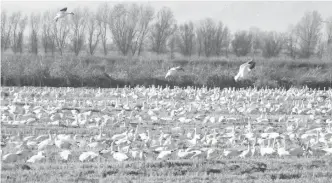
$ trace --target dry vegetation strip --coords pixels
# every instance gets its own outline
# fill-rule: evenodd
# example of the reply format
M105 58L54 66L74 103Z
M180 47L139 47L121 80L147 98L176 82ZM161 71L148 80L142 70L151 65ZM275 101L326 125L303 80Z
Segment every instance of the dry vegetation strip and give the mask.
M188 86L228 87L267 87L272 88L283 87L288 88L292 86L300 87L305 86L320 89L327 88L332 86L332 64L329 62L322 62L310 60L300 61L294 61L278 59L267 60L260 58L256 58L257 66L250 79L237 83L233 82L233 78L244 59L209 58L208 60L203 58L189 59L163 60L140 58L134 58L129 60L125 57L75 57L69 56L59 57L23 55L2 55L1 79L2 85L13 86L65 86L80 87L84 86L91 87L115 87L142 85L146 86L153 85L171 86L176 85L184 87ZM178 78L174 81L166 81L164 77L169 67L179 65L184 66L186 72L182 77Z

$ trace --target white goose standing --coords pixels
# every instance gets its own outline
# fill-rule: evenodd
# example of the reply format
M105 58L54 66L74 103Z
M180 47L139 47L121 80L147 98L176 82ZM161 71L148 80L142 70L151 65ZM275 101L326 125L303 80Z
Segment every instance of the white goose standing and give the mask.
M67 7L66 7L62 9L57 13L57 14L54 19L56 23L58 20L58 19L62 18L69 14L75 15L74 14L73 12L67 12Z
M249 59L251 60L245 63L240 66L238 74L234 77L234 78L236 82L241 79L246 78L251 70L255 68L256 63L252 60L254 59Z

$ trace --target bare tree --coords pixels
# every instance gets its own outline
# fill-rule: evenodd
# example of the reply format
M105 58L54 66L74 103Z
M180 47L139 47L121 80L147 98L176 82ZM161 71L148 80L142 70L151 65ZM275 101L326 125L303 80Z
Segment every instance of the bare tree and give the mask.
M216 27L215 40L214 38L215 46L215 52L217 56L220 56L222 52L222 49L229 46L228 37L229 39L229 32L227 26L224 26L222 22L219 22L218 27Z
M91 56L92 55L93 55L98 44L100 40L100 36L102 33L102 29L103 29L101 21L98 21L97 15L91 12L90 11L90 16L88 20L87 26L88 30L88 50Z
M322 59L324 55L327 50L327 45L325 41L321 39L320 39L317 44L317 48L316 55L318 58Z
M33 54L38 54L38 37L40 22L40 14L37 14L31 13L30 18L30 32L31 30L30 37L30 52L35 53Z
M87 13L88 11L86 7L84 10L77 8L73 11L75 12L75 16L72 16L71 19L71 24L70 22L72 32L71 35L71 40L72 44L71 48L77 57L78 53L79 54L83 47L85 42L85 30L87 22Z
M69 26L69 22L67 18L65 18L61 20L54 24L53 23L52 31L52 35L55 41L56 46L62 56L64 49L68 36L70 32Z
M224 31L225 31L225 37L224 44L225 52L225 56L228 57L229 49L231 41L232 36L230 31L227 26Z
M18 48L17 48L19 36L18 35L19 23L21 19L21 12L15 12L10 16L9 20L12 27L12 39L11 43L12 43L11 47L13 52L16 53L18 52Z
M17 38L17 42L15 46L16 48L14 49L21 53L23 53L23 41L24 35L23 35L27 24L28 22L28 17L26 16L22 18L19 23L19 30Z
M286 34L285 47L286 47L287 55L294 59L296 58L297 50L298 35L297 37L296 32L296 31L293 25L290 25Z
M12 30L12 26L7 16L7 12L6 11L2 11L1 14L1 50L2 52L5 51L9 48L10 44L10 38Z
M179 38L177 42L179 46L181 53L186 56L191 56L193 52L195 40L195 35L193 22L189 21L191 22L185 23L179 26Z
M263 39L263 47L262 45L263 56L268 58L273 57L274 57L278 56L283 46L284 42L284 38L282 34L274 32L270 32L266 34Z
M204 48L203 43L203 34L202 29L198 28L199 29L196 29L197 47L198 56L200 57L203 51L203 46Z
M154 10L151 6L147 6L141 5L139 8L139 20L138 24L137 33L135 40L131 48L133 56L138 50L138 55L140 55L144 46L144 42L149 32L150 28L150 24L153 19L154 14Z
M168 41L168 45L170 54L170 58L172 59L176 58L175 57L176 43L179 38L178 32L177 29L177 25L175 29L177 30L170 36L170 37Z
M211 18L204 19L206 20L201 21L201 24L199 28L198 28L200 33L202 37L202 45L204 50L205 56L210 57L213 52L215 48L214 42L215 43L216 30L216 26L214 22Z
M301 57L306 58L310 57L314 52L318 42L321 36L320 32L322 23L321 22L321 15L316 11L312 11L314 12L306 12L299 23L298 23L296 27L297 33L298 38L299 36L299 41L300 55Z
M53 22L53 17L51 17L51 13L49 11L45 11L42 18L43 19L42 24L42 45L44 49L44 53L46 54L50 48L50 50L53 56L54 55L55 49L55 42L54 37L52 34L52 26L51 26Z
M166 44L169 37L173 34L176 29L175 24L176 22L173 13L170 8L164 7L157 13L156 21L153 25L152 27L150 39L151 39L152 46L152 50L158 54L166 50Z
M109 6L107 2L104 2L103 4L102 2L98 8L98 10L97 19L101 28L101 41L103 49L104 56L105 54L106 56L108 52L107 43L107 30L109 18L110 10Z
M328 18L326 22L326 29L327 39L327 43L328 45L332 44L332 16Z
M258 50L261 49L262 49L263 43L263 37L265 36L263 31L262 31L257 27L250 27L249 32L252 36L252 40L251 47L252 54L253 56L258 53Z
M115 44L119 50L123 55L127 55L130 50L131 50L133 43L133 41L137 33L137 30L139 10L138 6L135 4L116 4L111 11L109 24L110 26L110 30L112 34Z
M326 22L326 28L327 40L326 53L325 51L326 58L327 58L331 60L332 58L332 16L328 18Z
M239 31L235 33L234 38L231 43L232 45L233 50L237 57L238 56L245 56L251 51L252 45L252 35L246 31Z

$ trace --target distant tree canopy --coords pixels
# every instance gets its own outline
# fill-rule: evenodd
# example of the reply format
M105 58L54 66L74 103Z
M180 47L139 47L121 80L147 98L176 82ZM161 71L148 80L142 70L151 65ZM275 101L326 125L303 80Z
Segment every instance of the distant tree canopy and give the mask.
M193 22L187 22L189 23L185 23L179 26L179 34L178 43L181 53L186 56L190 56L193 54L195 41L195 35L194 26Z
M152 47L152 51L157 52L155 53L159 54L166 51L166 44L168 40L173 34L176 30L177 26L176 25L176 21L174 17L173 13L170 8L164 7L157 14L156 19L151 29L151 34L150 38Z
M205 56L210 57L208 56L215 55L219 56L222 54L222 50L228 48L229 44L230 37L230 33L228 28L229 27L225 26L220 20L217 25L211 18L207 18L207 19L201 21L197 31L197 35L199 44L200 44L201 50L204 50Z
M320 29L321 31L322 21L321 15L316 11L312 11L314 12L306 12L305 14L300 21L296 26L296 32L299 39L298 46L299 44L299 56L305 58L309 58L315 51L317 45L320 39L321 36Z
M276 57L278 56L280 52L283 47L284 41L284 37L282 34L275 32L267 32L263 39L262 52L263 56L268 58L272 57Z
M178 25L175 16L170 8L164 7L157 11L149 5L139 5L135 3L118 3L112 6L106 2L100 4L96 12L86 9L78 8L74 10L76 16L68 16L55 23L52 17L57 11L49 12L33 13L28 16L24 15L20 12L14 12L10 14L6 11L1 11L1 51L11 50L15 53L23 53L26 47L30 53L39 54L42 49L44 54L52 53L53 56L56 52L61 54L71 52L76 55L86 52L91 55L95 54L98 50L106 56L111 51L117 51L123 55L141 55L143 51L151 51L157 54L169 53L172 58L176 56L176 51L185 56L195 55L208 57L213 56L228 56L230 52L237 56L256 55L260 54L266 58L279 56L281 54L285 54L292 58L308 58L312 56L332 59L332 15L324 20L317 11L306 12L296 25L292 26L285 32L265 32L256 27L252 27L248 30L241 30L232 33L230 29L223 22L204 17L196 23L189 20ZM28 39L24 39L27 27L29 30Z
M232 47L234 52L236 56L245 56L251 51L252 43L252 34L246 31L240 31L235 33L234 38L232 41Z

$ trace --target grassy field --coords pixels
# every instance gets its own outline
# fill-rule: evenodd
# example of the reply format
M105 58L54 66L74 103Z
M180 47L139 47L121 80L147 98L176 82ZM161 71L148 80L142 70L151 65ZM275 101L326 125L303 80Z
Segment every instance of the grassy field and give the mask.
M3 86L40 86L63 87L67 86L72 87L117 87L142 85L147 87L152 85L171 86L195 86L200 87L204 86L225 88L230 87L235 87L280 88L301 87L305 86L320 89L332 87L332 62L315 59L301 60L302 59L293 60L285 58L275 58L267 59L256 57L257 66L249 79L238 83L233 82L233 78L238 71L239 66L247 60L247 58L229 57L230 58L220 57L216 58L196 57L189 58L183 57L179 57L175 59L168 59L162 56L146 56L129 58L120 56L109 56L105 57L95 56L81 56L77 57L68 55L62 57L58 56L37 56L26 54L21 55L3 54L1 60L1 81ZM168 81L164 78L169 67L181 65L185 68L185 74L173 81ZM106 72L110 77L105 77Z
M23 147L17 147L25 141L29 146L25 149L30 152L30 156L10 163L1 162L1 182L8 182L265 182L332 182L332 160L328 150L332 144L331 118L332 114L332 90L312 90L307 88L283 90L279 89L248 89L244 90L218 89L208 90L207 88L195 89L145 88L141 87L131 88L97 89L77 88L2 87L1 104L1 130L2 158L9 153L14 153ZM69 134L74 141L70 148L71 156L67 161L58 154L63 150L51 141L46 149L38 149L40 141L37 136L46 135L44 139L53 138L62 134ZM87 151L100 153L94 160L81 162L78 156ZM30 163L25 161L40 150L44 150L45 158L40 162ZM286 151L290 152L289 156L279 154L283 138L287 144ZM114 156L116 152L126 154L127 159L121 162ZM126 132L125 141L112 139L118 134ZM273 149L272 153L263 155L262 150L265 146ZM179 154L180 150L195 153L183 158ZM106 143L105 146L91 147L86 144L97 143ZM160 158L161 152L173 150L168 156ZM134 151L142 152L142 157L133 156ZM112 152L109 157L103 150L108 149ZM46 136L49 130L52 137ZM118 150L112 149L114 143ZM292 153L297 148L296 155ZM230 155L229 151L236 152ZM246 152L249 144L250 150Z

